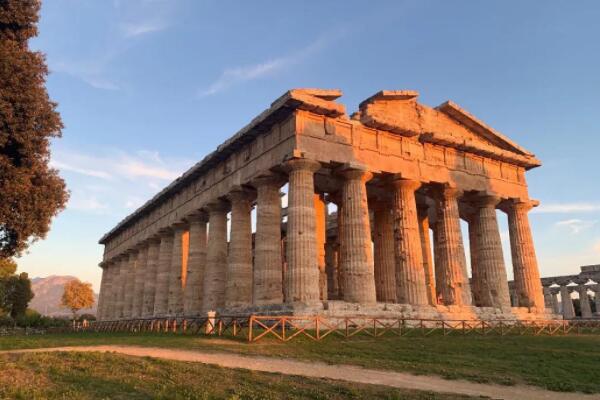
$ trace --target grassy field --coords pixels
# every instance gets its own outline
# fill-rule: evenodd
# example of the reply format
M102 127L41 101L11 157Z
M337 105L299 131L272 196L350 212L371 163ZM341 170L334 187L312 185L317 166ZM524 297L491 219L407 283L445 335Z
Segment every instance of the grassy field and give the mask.
M36 354L0 355L0 398L32 400L37 399L204 399L304 399L437 399L441 400L466 399L470 397L391 389L386 387L335 382L322 379L311 379L214 367L201 364L129 357L112 354L80 353L42 353Z
M353 364L370 368L412 372L418 374L436 375L451 379L466 379L478 382L491 382L510 385L519 383L533 385L556 391L577 391L589 393L600 393L600 336L567 336L543 337L521 336L414 337L356 338L351 340L329 337L318 343L307 339L284 343L270 339L251 344L238 340L166 334L100 334L86 333L78 334L0 338L0 349L6 349L95 344L124 344L233 352L241 354L286 357L340 364Z

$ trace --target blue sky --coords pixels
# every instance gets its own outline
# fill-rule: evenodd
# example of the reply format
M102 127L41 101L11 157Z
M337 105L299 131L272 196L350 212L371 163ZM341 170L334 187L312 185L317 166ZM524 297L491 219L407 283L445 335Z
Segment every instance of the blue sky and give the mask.
M170 181L242 127L287 89L297 87L341 88L345 94L341 100L351 113L361 101L380 89L418 89L421 103L436 106L449 98L540 157L544 165L528 174L531 195L543 203L531 216L542 276L577 272L580 264L600 263L600 175L598 167L600 90L600 1L497 2L459 1L317 1L295 2L264 1L124 0L45 0L42 10L39 35L31 46L46 53L51 72L47 85L51 97L58 103L65 127L62 138L53 144L53 165L60 169L72 193L67 209L55 219L47 239L34 244L18 265L33 276L71 273L98 286L102 248L97 242L100 236ZM499 213L502 233L508 245L506 218Z

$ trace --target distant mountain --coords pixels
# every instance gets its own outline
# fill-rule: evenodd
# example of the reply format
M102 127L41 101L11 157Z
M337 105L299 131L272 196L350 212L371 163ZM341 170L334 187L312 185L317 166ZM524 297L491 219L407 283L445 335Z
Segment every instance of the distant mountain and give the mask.
M32 289L35 295L28 307L33 309L44 315L51 316L71 316L71 310L61 307L61 300L64 289L64 285L68 282L78 278L71 276L51 276L44 278L35 278L31 279L32 283ZM89 309L80 310L79 314L87 313L90 314L96 314L96 310L98 295L94 292L95 302L93 308Z

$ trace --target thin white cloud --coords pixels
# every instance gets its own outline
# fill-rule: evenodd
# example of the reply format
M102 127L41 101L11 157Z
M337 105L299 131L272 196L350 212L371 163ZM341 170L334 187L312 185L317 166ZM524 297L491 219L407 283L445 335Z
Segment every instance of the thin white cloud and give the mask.
M94 196L87 196L83 193L78 192L80 191L75 191L71 196L67 205L67 209L89 212L98 213L106 213L109 207L106 203L100 201Z
M342 32L337 31L318 38L307 46L287 55L271 59L257 64L234 67L225 69L217 79L206 88L199 90L197 94L199 98L210 96L224 91L233 86L249 81L266 77L299 64L310 56L323 49L339 37Z
M167 28L168 24L164 21L158 20L149 20L145 21L131 22L121 24L121 29L125 37L135 37L147 34L161 31Z
M79 167L67 164L54 159L50 161L50 165L54 168L64 171L74 172L79 174L97 178L105 179L109 180L112 179L111 175L104 171L89 169L83 167Z
M582 202L575 202L573 203L550 203L546 204L542 203L539 207L534 208L533 212L538 213L581 213L596 212L600 211L600 203Z
M560 221L556 223L555 222L555 226L568 229L572 234L578 234L594 226L597 221L593 220L569 219L567 220Z

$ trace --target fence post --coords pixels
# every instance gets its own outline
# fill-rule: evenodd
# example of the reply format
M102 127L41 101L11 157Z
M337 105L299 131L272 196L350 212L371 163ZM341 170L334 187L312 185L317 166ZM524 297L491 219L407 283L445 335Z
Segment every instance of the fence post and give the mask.
M316 335L317 340L320 340L320 317L317 315L315 319Z
M253 341L253 329L254 315L251 315L249 319L249 328L248 337L248 341L251 342Z

